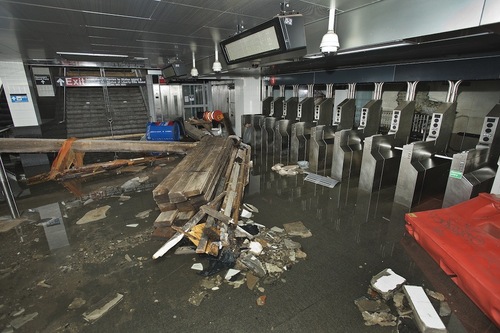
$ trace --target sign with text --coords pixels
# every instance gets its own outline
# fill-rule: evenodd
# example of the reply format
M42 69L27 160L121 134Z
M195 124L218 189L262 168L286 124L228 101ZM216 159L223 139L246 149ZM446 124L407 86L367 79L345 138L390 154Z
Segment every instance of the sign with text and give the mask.
M25 103L29 102L27 94L10 94L10 99L12 103Z
M37 75L35 74L34 76L36 84L37 85L51 85L51 79L49 75Z
M145 77L61 77L56 80L57 85L63 87L63 86L70 87L101 87L105 86L109 87L132 86L139 86L146 85L146 81Z

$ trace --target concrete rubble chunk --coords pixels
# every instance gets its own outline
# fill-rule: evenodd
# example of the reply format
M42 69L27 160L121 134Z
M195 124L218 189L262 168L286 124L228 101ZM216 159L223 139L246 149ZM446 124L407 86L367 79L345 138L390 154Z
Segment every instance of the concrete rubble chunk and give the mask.
M284 223L283 226L286 232L289 236L299 236L302 238L307 238L312 236L312 234L304 225L301 221L296 221L298 222Z
M113 294L107 296L93 306L86 312L83 314L83 318L88 322L94 322L102 317L114 307L123 299L123 295L119 293Z
M262 253L263 248L262 244L256 241L251 241L249 245L249 252L254 253L252 254L258 255Z
M208 296L208 292L206 291L196 291L198 292L193 292L191 296L189 297L188 302L196 306L199 306L205 298L206 297Z
M286 238L283 241L286 248L292 250L299 249L301 248L301 244L290 239Z
M372 313L375 312L390 312L390 309L388 305L380 300L371 300L363 296L363 297L360 298L355 300L354 302L360 311L360 312L364 312L364 311Z
M109 204L104 206L100 207L87 212L83 217L79 219L76 223L78 225L84 224L100 220L106 218L106 213L110 208Z
M28 314L17 318L11 321L10 324L13 328L17 330L28 322L32 320L36 317L38 316L38 312L33 312L35 313Z
M153 210L149 209L144 211L143 211L136 214L135 217L140 219L144 219L148 217L149 217L149 216L152 211Z
M249 290L253 290L257 284L259 280L259 278L253 274L249 272L246 275L246 281L247 287Z
M425 289L426 294L430 297L441 302L445 301L445 296L441 293L427 289Z
M406 279L396 273L389 268L382 271L376 275L371 279L371 286L376 292L380 294L380 296L386 300L390 299L394 294L406 281Z
M236 275L241 272L239 271L241 270L235 269L230 268L227 272L224 278L224 279L229 281L230 280Z
M451 315L452 310L447 302L440 302L439 314L441 317L445 317Z
M422 287L405 285L403 286L403 290L413 311L415 320L421 333L443 333L448 331L437 313Z
M202 271L203 269L203 264L199 263L194 263L191 267L191 269L199 271Z
M252 271L255 275L259 277L263 277L266 275L266 271L262 263L258 258L251 254L247 254L240 257L239 259L244 266L245 266Z
M77 309L83 306L87 302L84 299L80 298L74 298L72 302L68 305L68 309Z

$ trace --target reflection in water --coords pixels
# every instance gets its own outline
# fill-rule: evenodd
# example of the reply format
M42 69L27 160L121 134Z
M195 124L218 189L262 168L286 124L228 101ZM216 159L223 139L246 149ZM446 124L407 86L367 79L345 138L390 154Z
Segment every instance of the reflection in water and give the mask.
M64 222L59 204L60 203L54 203L43 206L36 208L40 215L41 221L50 250L53 250L64 247L69 245L67 234L65 229Z

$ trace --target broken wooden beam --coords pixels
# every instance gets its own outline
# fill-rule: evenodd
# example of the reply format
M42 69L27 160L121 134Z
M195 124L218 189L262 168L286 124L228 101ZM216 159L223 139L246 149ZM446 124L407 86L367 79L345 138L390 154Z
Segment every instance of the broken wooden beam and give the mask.
M157 259L161 257L173 247L183 239L184 234L180 232L176 232L173 237L168 240L153 256L153 259ZM200 222L206 214L200 209L182 228L183 232L187 232L194 226ZM224 198L226 192L222 192L209 203L206 205L213 208Z
M197 142L169 142L120 140L77 139L72 145L72 149L81 152L147 152L170 153L177 153L182 154L186 153L197 145ZM47 139L25 138L2 138L0 141L0 153L37 153L58 152L63 145L66 139Z

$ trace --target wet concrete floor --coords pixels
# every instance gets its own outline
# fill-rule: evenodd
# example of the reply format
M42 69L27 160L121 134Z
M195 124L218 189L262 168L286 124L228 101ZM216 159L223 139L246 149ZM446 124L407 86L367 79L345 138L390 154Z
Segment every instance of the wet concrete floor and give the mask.
M283 223L301 221L312 233L312 237L298 240L307 256L271 284L261 284L262 290L249 290L245 285L236 289L224 282L217 291L210 291L198 307L187 301L203 278L190 268L195 261L205 264L208 258L192 254L176 255L170 252L161 259L152 260L151 255L164 243L150 238L153 222L159 213L152 196L152 188L175 166L174 162L162 167L148 168L138 173L116 175L87 181L84 185L86 193L95 192L105 186L111 191L133 177L150 177L136 191L124 193L130 200L120 199L118 193L83 205L57 183L39 185L31 189L32 195L18 200L18 206L25 215L41 215L37 223L25 223L20 229L0 234L0 330L11 331L12 320L28 315L35 316L13 332L374 332L396 332L396 327L366 326L354 300L366 294L372 276L389 267L409 282L444 294L452 310L451 316L442 318L450 332L499 332L491 322L450 279L415 241L404 232L404 208L392 204L393 187L372 195L357 192L356 179L341 183L332 189L306 182L303 175L284 177L274 173L268 168L255 168L246 191L244 202L257 206L260 212L253 217L254 221L269 227L282 227ZM93 323L86 322L82 315L90 310L103 299L115 297L119 292L123 300ZM81 225L75 223L87 212L106 205L110 206L104 219ZM256 299L263 294L267 296L265 305L257 306ZM140 218L135 215L151 209L148 217ZM9 213L6 204L2 202L2 215ZM60 224L55 223L53 217L58 217Z

